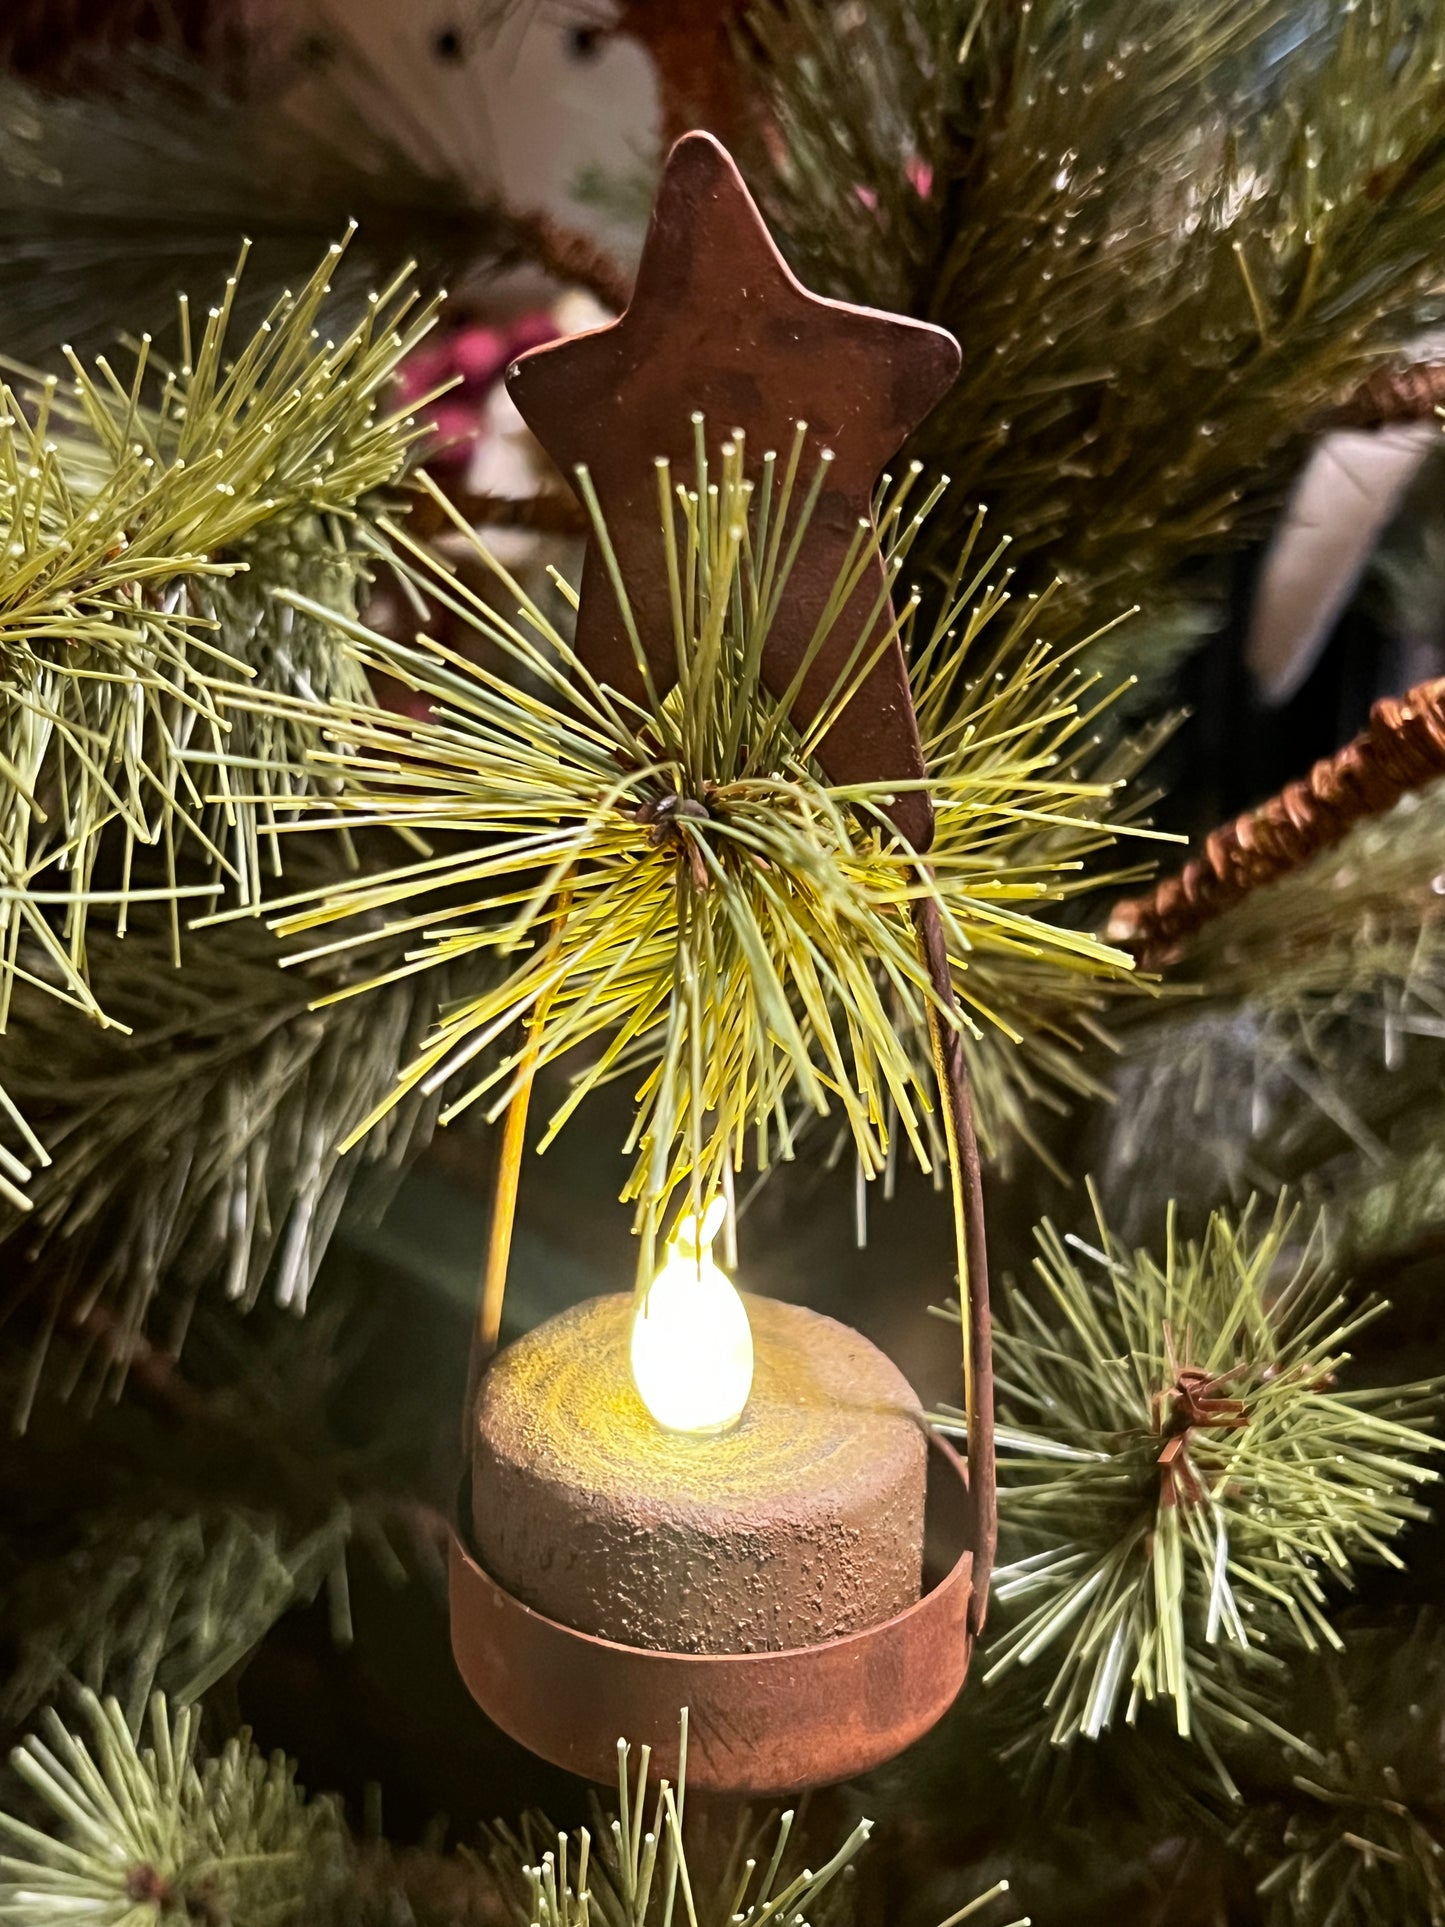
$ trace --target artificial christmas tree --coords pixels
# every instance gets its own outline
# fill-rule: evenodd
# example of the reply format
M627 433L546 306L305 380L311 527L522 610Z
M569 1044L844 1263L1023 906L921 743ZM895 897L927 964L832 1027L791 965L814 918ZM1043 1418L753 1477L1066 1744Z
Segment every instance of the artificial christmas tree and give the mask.
M1 328L20 357L0 422L0 785L5 1209L0 1373L17 1432L0 1456L0 1710L21 1747L1 1805L0 1913L8 1920L792 1920L1363 1923L1444 1919L1433 1469L1441 1235L1440 686L1389 640L1406 604L1367 591L1288 708L1248 678L1249 557L1318 431L1433 404L1428 375L1395 379L1439 317L1445 12L1389 4L768 4L710 12L686 61L680 18L619 23L661 50L660 117L719 115L786 269L717 147L686 141L626 319L520 362L512 386L560 469L532 448L501 493L455 445L425 480L428 379L404 255L467 287L439 316L528 346L562 323L524 315L501 270L535 263L623 309L632 279L597 243L395 133L408 120L305 30L237 15L210 73L144 53L64 95L7 83ZM667 1435L685 1379L721 1363L729 1278L879 1338L970 1453L969 1553L880 1624L824 1628L816 1653L957 1607L930 1677L936 1730L773 1833L706 1799L717 1739L697 1708L690 1794L673 1701L611 1701L605 1718L667 1759L660 1791L623 1756L615 1820L488 1723L451 1669L445 1562L565 1634L574 1543L546 1522L534 1436L620 1458L581 1507L642 1508L641 1440L702 1495L617 1627L671 1648L727 1460L756 1504L745 1383L704 1416L733 1432ZM529 1327L543 1354L636 1276L643 1348L608 1339L585 1360L603 1420L475 1401L490 1348ZM759 1666L729 1786L774 1790L837 1777L758 1765L781 1722L858 1732L899 1711L901 1671L856 1669L841 1701L768 1690L784 1648L683 1660ZM481 1618L457 1649L484 1706L501 1678L564 1735L587 1718L576 1674ZM1424 498L1407 506L1412 624L1443 595ZM988 1353L998 1344L1001 1541L988 1624ZM508 1453L525 1561L496 1548L485 1477ZM594 1633L629 1582L629 1536L609 1528ZM763 1536L739 1598L804 1583ZM854 329L856 354L808 341L809 312ZM356 241L324 257L313 223L345 209ZM919 1551L905 1502L867 1528ZM979 1152L999 1329L986 1324ZM458 1422L479 1483L458 1510ZM727 1226L711 1264L699 1225L716 1202ZM280 293L303 237L320 268Z

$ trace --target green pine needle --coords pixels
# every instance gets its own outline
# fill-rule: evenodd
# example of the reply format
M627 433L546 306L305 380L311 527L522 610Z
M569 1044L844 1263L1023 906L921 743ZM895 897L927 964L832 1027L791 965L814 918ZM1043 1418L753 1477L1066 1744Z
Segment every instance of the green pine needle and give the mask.
M1218 1200L1284 1185L1328 1208L1340 1262L1357 1266L1431 1236L1445 1191L1442 1120L1445 1116L1445 902L1439 887L1445 821L1445 783L1413 793L1388 815L1359 824L1343 842L1296 873L1252 894L1202 929L1172 976L1187 982L1188 994L1129 1007L1116 1029L1121 1062L1112 1074L1114 1104L1100 1122L1108 1141L1096 1157L1110 1223L1131 1242L1152 1238L1171 1197L1195 1224Z
M671 582L679 682L665 700L634 704L593 683L562 635L491 556L477 550L504 594L523 604L513 623L457 583L426 575L428 591L468 622L507 670L479 667L423 636L408 645L338 622L359 665L397 677L431 705L428 720L337 701L322 716L337 747L317 774L332 790L298 828L380 824L438 841L437 851L276 905L285 935L351 923L311 954L343 954L373 939L358 917L411 944L406 964L376 982L478 953L515 960L500 987L445 1008L433 1039L407 1070L395 1095L469 1074L447 1117L480 1100L496 1115L515 1090L531 1042L543 1064L567 1055L580 1068L547 1137L608 1077L636 1079L635 1163L624 1194L638 1200L645 1270L652 1237L677 1192L708 1195L751 1155L760 1168L793 1153L800 1112L834 1116L871 1177L899 1139L929 1162L928 980L910 917L920 897L937 900L975 1046L999 1058L1029 1055L1041 1075L1101 988L1127 980L1129 958L1047 912L1100 879L1084 867L1127 824L1122 766L1095 749L1088 680L1029 640L1037 605L1010 606L1001 557L974 532L954 566L936 625L915 635L916 595L863 642L803 738L760 680L761 653L822 478L797 476L801 434L791 462L768 463L756 500L734 443L702 499L659 467L658 568ZM833 785L820 772L813 752L859 675L897 632L910 650L938 835L926 866L890 831L886 784ZM894 584L926 514L907 508L915 470L884 499L879 547ZM819 629L820 644L876 548L864 524ZM314 721L318 711L268 692L233 691L232 707ZM482 1053L502 1038L507 1045L479 1076Z
M873 1823L863 1818L833 1854L815 1868L804 1862L805 1843L794 1810L772 1815L759 1824L745 1811L722 1855L710 1839L706 1875L689 1863L684 1825L688 1713L683 1709L679 1787L658 1782L648 1817L650 1747L641 1747L633 1774L628 1743L618 1742L618 1806L616 1816L606 1815L594 1796L591 1826L567 1835L538 1814L525 1815L517 1831L501 1824L490 1829L488 1863L513 1927L662 1927L674 1921L696 1927L839 1927L852 1918L850 1899L854 1860L870 1835ZM1003 1879L950 1916L941 1927L960 1927L979 1918L1009 1891Z
M1271 1746L1254 1763L1249 1804L1234 1836L1258 1875L1265 1927L1441 1927L1445 1920L1445 1846L1440 1837L1439 1816L1444 1788L1440 1739L1445 1711L1445 1674L1438 1622L1424 1615L1412 1632L1393 1627L1347 1631L1342 1651L1321 1656L1295 1676L1287 1707L1309 1745Z
M872 1822L861 1820L837 1851L816 1870L799 1866L792 1811L776 1817L774 1839L766 1841L766 1826L753 1834L745 1822L727 1864L703 1885L689 1866L684 1834L687 1714L683 1709L678 1787L662 1779L651 1794L652 1820L648 1820L650 1747L641 1747L633 1776L628 1743L618 1742L618 1807L616 1817L607 1817L593 1800L594 1832L584 1827L571 1836L552 1828L541 1815L526 1815L518 1832L500 1825L490 1830L488 1859L511 1920L519 1927L643 1927L664 1921L757 1927L788 1922L790 1927L817 1927L839 1918L835 1906L853 1860L868 1838Z
M356 698L362 685L313 624L267 599L272 587L302 588L322 607L350 612L371 557L359 504L399 480L419 429L386 405L395 364L430 323L402 280L371 301L362 320L334 342L316 338L336 246L299 294L286 294L249 341L229 344L226 326L237 283L196 329L182 301L183 363L153 372L144 341L124 381L102 357L91 371L75 360L72 386L46 381L32 402L0 386L0 1029L17 979L40 982L93 1018L105 1017L88 979L87 930L103 904L124 929L127 905L146 896L131 874L141 852L155 850L163 869L157 888L171 896L214 896L219 878L253 898L270 805L304 781L302 746L276 722L220 714L213 687L217 678ZM264 807L238 813L226 795L233 769L260 765ZM217 801L203 803L185 759L209 749L221 766ZM188 883L176 866L190 852L213 880ZM23 937L41 961L29 968L16 955Z
M158 1686L179 1703L192 1704L252 1653L286 1610L309 1601L343 1570L353 1523L350 1509L339 1504L321 1524L305 1534L288 1531L285 1521L233 1507L205 1514L155 1513L139 1518L125 1511L79 1523L76 1543L63 1556L30 1564L8 1587L0 1622L16 1650L16 1663L0 1694L0 1710L9 1721L26 1720L73 1681L117 1695L129 1726L138 1730L152 1689Z
M404 977L363 1002L342 1001L312 1012L311 1000L361 977L346 955L288 973L279 967L298 946L281 946L260 923L246 919L192 934L181 971L172 964L171 905L151 900L134 905L128 935L98 929L89 943L90 980L114 1021L105 1029L81 1022L61 1000L22 983L0 1049L0 1081L42 1134L52 1155L30 1184L28 1216L0 1208L0 1270L11 1283L6 1308L32 1307L42 1334L85 1309L129 1337L145 1333L170 1353L178 1347L201 1289L213 1286L247 1310L267 1291L280 1303L302 1312L341 1212L360 1193L379 1209L401 1169L429 1139L440 1103L413 1091L356 1153L343 1157L340 1146L424 1043L433 1010L428 987ZM124 1373L125 1344L112 1359L114 1391Z
M119 1927L178 1918L236 1922L239 1927L286 1927L286 1923L413 1917L404 1868L376 1849L359 1852L345 1834L338 1801L305 1798L284 1758L262 1759L245 1732L209 1761L197 1755L199 1718L192 1708L171 1714L159 1693L150 1702L150 1746L135 1739L116 1702L81 1694L90 1743L72 1734L54 1712L14 1756L15 1771L48 1812L47 1830L0 1811L0 1839L14 1848L0 1857L0 1921L12 1927L50 1927L61 1918ZM852 1864L872 1830L866 1818L816 1868L804 1863L804 1842L791 1810L757 1825L745 1814L726 1859L707 1868L691 1863L684 1825L687 1716L683 1710L680 1782L649 1787L650 1748L641 1747L634 1776L627 1743L618 1742L618 1812L609 1817L595 1800L593 1828L561 1833L537 1815L489 1829L485 1870L465 1851L452 1865L453 1905L468 1893L488 1920L506 1919L521 1927L838 1927L851 1917ZM946 1927L977 1921L1009 1890L1002 1880L941 1923Z
M1323 0L1305 14L1289 0L872 0L841 13L829 0L784 0L755 10L752 81L767 100L770 141L755 152L753 177L807 286L921 316L953 329L968 346L963 376L916 437L916 453L949 465L961 489L929 539L947 553L969 504L982 499L1017 538L1025 583L1064 576L1052 619L1076 633L1135 600L1159 614L1184 569L1257 524L1321 421L1378 365L1410 350L1440 315L1438 221L1445 184L1445 115L1440 90L1445 14L1409 0ZM1125 637L1142 669L1149 630Z
M61 88L0 72L0 229L5 235L7 272L0 284L0 350L52 367L60 342L70 342L86 355L109 348L121 327L132 336L154 328L170 350L174 343L176 291L210 302L222 288L243 236L255 238L235 318L249 332L282 288L302 286L329 242L354 219L359 230L335 276L327 316L359 313L368 293L415 258L428 289L506 265L525 253L525 235L479 167L476 147L459 128L427 143L424 157L388 130L375 98L380 79L340 34L329 41L324 62L305 58L305 38L288 59L281 36L253 46L243 87L228 62L184 51L179 33L149 39L118 34L107 50L105 85Z
M12 1756L15 1772L49 1812L53 1833L0 1811L0 1841L11 1849L0 1856L0 1922L36 1927L62 1919L87 1921L97 1927L130 1927L151 1918L225 1919L279 1927L313 1918L312 1907L337 1883L344 1866L344 1839L338 1803L324 1799L308 1803L285 1759L261 1757L244 1734L207 1762L197 1759L198 1713L186 1707L171 1714L160 1694L152 1700L147 1746L131 1733L117 1703L86 1692L80 1697L91 1739L77 1738L55 1714Z
M1400 1562L1392 1542L1407 1524L1427 1516L1414 1488L1437 1475L1420 1461L1439 1447L1422 1429L1439 1407L1437 1383L1347 1391L1336 1388L1352 1337L1379 1307L1350 1305L1329 1279L1318 1231L1300 1241L1298 1216L1282 1206L1271 1217L1214 1215L1199 1243L1180 1243L1171 1226L1163 1258L1122 1247L1100 1221L1097 1247L1042 1226L1036 1265L1045 1307L1016 1292L995 1336L1001 1415L1001 1508L1015 1557L995 1577L996 1596L1009 1612L1008 1629L991 1650L989 1676L1036 1662L1048 1669L1053 1742L1093 1736L1152 1700L1168 1705L1180 1730L1212 1746L1211 1730L1257 1718L1258 1706L1229 1659L1338 1643L1327 1612L1331 1582L1347 1584L1357 1561Z

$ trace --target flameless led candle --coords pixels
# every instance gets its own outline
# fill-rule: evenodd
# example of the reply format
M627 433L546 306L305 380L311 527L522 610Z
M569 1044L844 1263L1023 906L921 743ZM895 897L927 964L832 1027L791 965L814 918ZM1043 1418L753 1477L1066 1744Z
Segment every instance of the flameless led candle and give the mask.
M644 1404L661 1426L682 1433L708 1433L729 1429L742 1415L753 1382L754 1358L751 1329L741 1295L711 1257L711 1247L725 1216L725 1201L718 1196L706 1212L700 1226L691 1214L683 1216L672 1238L661 1270L645 1293L633 1321L630 1352L632 1377Z
M926 1445L919 1403L896 1367L858 1332L801 1307L738 1294L709 1254L717 1213L684 1222L641 1305L624 1294L587 1301L538 1328L494 1359L481 1387L473 1456L473 1518L476 1553L496 1581L527 1605L569 1626L625 1644L682 1652L748 1652L809 1645L878 1624L917 1600L921 1584Z

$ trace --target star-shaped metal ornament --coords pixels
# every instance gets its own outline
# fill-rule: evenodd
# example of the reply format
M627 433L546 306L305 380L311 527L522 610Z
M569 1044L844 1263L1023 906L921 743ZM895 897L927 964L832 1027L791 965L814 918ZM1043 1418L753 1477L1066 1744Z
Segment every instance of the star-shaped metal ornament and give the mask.
M703 414L711 457L736 428L744 432L748 473L758 476L766 451L789 452L798 422L808 424L802 473L810 475L825 448L834 456L764 653L760 674L775 697L788 690L888 461L957 377L961 354L953 336L928 324L815 296L802 287L783 261L732 158L712 135L691 132L673 146L662 178L629 307L616 322L528 353L508 370L508 388L526 422L566 477L582 464L590 471L657 693L664 694L676 677L669 588L660 555L655 460L666 456L677 474L689 473L694 459L693 411ZM919 783L926 774L901 646L895 641L879 658L823 737L817 757L833 783ZM593 677L639 702L645 691L618 601L595 541L588 541L575 646ZM863 634L882 635L883 565L875 556L818 653L792 709L803 729L837 689ZM895 796L888 815L916 851L929 848L934 823L927 793L918 787Z

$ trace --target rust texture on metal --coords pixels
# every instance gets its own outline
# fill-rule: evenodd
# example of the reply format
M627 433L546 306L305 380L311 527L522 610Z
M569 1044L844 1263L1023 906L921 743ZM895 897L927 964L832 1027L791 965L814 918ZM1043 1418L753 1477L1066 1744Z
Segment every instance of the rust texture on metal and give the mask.
M960 1317L963 1336L968 1468L977 1531L969 1625L977 1635L984 1627L997 1539L997 1502L993 1368L988 1263L981 1165L973 1112L971 1084L963 1049L961 1024L944 1025L937 1010L929 1009L930 1036L943 1106L943 1117L954 1198L954 1217L959 1236ZM942 1009L958 1015L941 916L935 898L923 898L915 905L915 921L931 982Z
M688 1785L713 1792L773 1797L856 1776L897 1755L937 1723L962 1687L972 1647L969 1617L975 1529L965 1466L943 1439L930 1435L929 1529L942 1575L917 1603L877 1626L807 1648L736 1655L676 1654L620 1645L561 1625L526 1607L489 1577L455 1530L450 1557L451 1626L455 1658L473 1697L492 1721L528 1749L566 1770L603 1783L615 1778L618 1738L652 1746L655 1771L676 1778L679 1709L689 1710ZM459 1518L470 1518L471 1498L464 1493Z
M620 1643L678 1652L737 1653L817 1644L886 1620L919 1598L928 1457L920 1403L895 1363L854 1329L804 1306L750 1294L743 1298L753 1337L754 1373L742 1418L723 1433L687 1436L659 1425L635 1388L629 1363L637 1298L621 1291L583 1301L534 1328L495 1359L482 1380L473 1426L473 1544L483 1565L507 1590L548 1617Z
M1188 942L1205 924L1261 886L1278 881L1342 840L1355 823L1392 808L1406 794L1445 775L1445 678L1419 684L1401 698L1387 698L1373 705L1367 730L1263 805L1212 832L1200 854L1147 895L1115 905L1107 926L1110 939L1131 949L1144 968L1160 968L1178 959Z
M613 31L642 43L651 57L657 75L663 138L670 141L691 130L702 127L727 140L744 129L749 118L736 42L747 9L747 0L620 0Z
M665 458L679 483L696 475L694 411L702 418L708 461L740 430L749 474L757 478L769 450L786 457L803 422L802 488L830 458L760 665L768 687L781 698L803 663L884 467L957 375L960 356L952 337L923 323L821 299L802 288L784 264L731 158L713 137L695 132L678 141L667 163L629 307L617 322L528 354L508 372L515 403L565 476L588 469L618 564L647 673L645 677L599 544L588 538L576 646L590 675L638 701L676 680L671 598L659 521L656 462ZM452 1543L451 1590L453 1651L474 1698L498 1725L540 1755L581 1774L610 1781L619 1735L652 1745L660 1771L675 1772L678 1709L690 1708L689 1783L722 1793L781 1794L863 1773L901 1751L936 1723L961 1688L985 1605L996 1537L991 1351L980 1173L969 1085L957 1031L938 1021L933 1034L956 1199L969 1415L968 1465L935 1436L929 1483L930 1530L944 1517L949 1545L942 1576L916 1604L867 1629L786 1651L686 1655L627 1646L564 1626L523 1605L480 1566L460 1536ZM818 757L833 782L899 784L891 819L920 856L932 843L933 815L906 665L897 641L879 654L823 738ZM803 677L793 717L805 729L889 619L882 563L875 557ZM924 902L918 914L919 940L943 1011L955 1006L937 905Z
M629 307L615 323L533 350L511 367L507 385L522 415L564 475L590 470L655 688L665 694L676 675L669 586L660 531L655 460L666 457L679 482L695 477L693 411L702 413L711 458L736 429L744 432L748 473L759 476L766 451L788 455L799 419L809 425L801 475L810 479L825 448L834 455L765 649L761 673L775 696L785 693L808 648L884 467L957 376L961 354L952 336L928 324L816 297L786 267L730 155L710 134L690 133L673 146L661 183ZM896 641L879 656L824 738L818 758L834 782L922 782L924 767L903 653ZM646 687L597 542L588 540L577 632L578 653L593 676L641 702ZM882 563L875 557L819 650L793 708L804 728L840 683L864 636L882 636L887 618ZM890 812L897 827L920 852L932 841L932 809L923 789L901 793Z

